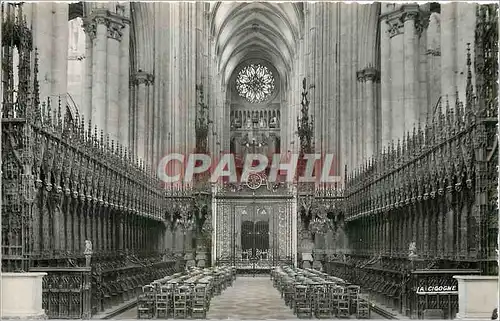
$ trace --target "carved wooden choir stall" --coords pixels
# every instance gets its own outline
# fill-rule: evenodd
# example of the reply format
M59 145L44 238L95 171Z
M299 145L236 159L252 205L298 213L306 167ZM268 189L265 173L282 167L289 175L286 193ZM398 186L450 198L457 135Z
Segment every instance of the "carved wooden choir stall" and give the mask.
M497 197L496 167L498 163L498 141L495 137L497 131L498 25L495 5L482 5L478 7L473 67L471 60L471 48L467 49L466 102L444 96L441 107L444 113L436 113L423 127L418 127L358 169L348 175L343 193L343 207L341 224L349 240L350 254L332 253L325 259L325 270L329 273L359 285L404 315L421 318L426 310L441 309L445 318L453 318L458 310L458 291L437 297L439 293L419 292L418 287L456 286L453 275L481 273L494 276L498 273L496 248L498 228L496 207ZM475 81L471 78L474 66Z
M43 307L50 318L89 318L121 303L136 299L144 285L182 270L185 263L183 258L176 257L166 246L166 235L175 234L177 230L189 230L198 243L197 264L205 265L207 260L207 233L211 225L209 199L203 189L166 191L152 169L126 148L116 143L80 115L61 104L61 100L50 98L40 102L37 52L33 45L33 35L22 16L22 5L8 4L2 27L2 75L3 79L2 146L2 272L42 271L48 273L43 282ZM14 52L18 58L18 63L14 58Z

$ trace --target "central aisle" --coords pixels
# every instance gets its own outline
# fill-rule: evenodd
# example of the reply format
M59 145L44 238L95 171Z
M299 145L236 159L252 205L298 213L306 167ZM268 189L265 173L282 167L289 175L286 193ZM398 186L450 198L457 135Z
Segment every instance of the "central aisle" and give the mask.
M281 297L279 291L273 287L272 282L268 276L264 277L262 276L250 277L238 276L231 287L227 288L222 294L213 298L210 304L210 309L207 314L207 319L293 319L297 319L290 308L286 307L284 301Z

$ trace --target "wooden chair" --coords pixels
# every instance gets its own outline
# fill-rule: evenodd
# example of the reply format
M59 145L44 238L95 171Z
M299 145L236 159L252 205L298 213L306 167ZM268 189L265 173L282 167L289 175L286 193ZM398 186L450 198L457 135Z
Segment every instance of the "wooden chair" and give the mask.
M195 284L192 300L192 317L198 319L200 318L205 319L208 308L207 291L207 284Z
M156 310L155 312L156 318L165 319L169 318L168 317L168 313L169 309L168 307L169 303L168 296L168 291L166 287L161 287L160 292L156 294Z
M337 312L337 316L340 318L349 318L350 316L350 295L347 293L343 293L339 296L338 303Z
M314 313L317 319L330 318L331 316L331 308L329 290L327 284L321 284L314 287Z
M361 296L357 298L357 307L356 312L357 310L356 317L358 319L369 319L371 318L370 307L369 299Z
M311 299L308 292L309 289L308 286L301 284L296 284L294 288L295 288L293 304L294 311L298 318L311 318L312 314Z
M175 291L174 300L174 309L173 314L174 318L187 319L190 313L190 309L189 304L191 299L191 295L189 286L183 285L177 287Z
M346 290L349 295L350 301L350 314L356 314L357 310L357 301L360 291L360 287L356 285L350 285L346 287Z
M154 314L156 294L154 291L154 287L150 285L147 285L142 288L142 293L138 297L137 309L138 315L138 319L149 319L153 318Z
M337 316L338 316L338 309L340 297L341 297L344 291L343 287L339 286L334 286L332 292L331 299L331 303L332 315Z

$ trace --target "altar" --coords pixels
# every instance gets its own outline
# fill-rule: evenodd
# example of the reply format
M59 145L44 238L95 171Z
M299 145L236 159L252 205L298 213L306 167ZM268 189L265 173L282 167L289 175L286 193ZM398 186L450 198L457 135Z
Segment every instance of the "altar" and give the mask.
M289 265L296 265L297 241L296 227L297 223L296 199L292 192L284 188L273 190L262 186L252 189L240 185L232 189L218 190L213 202L214 221L213 219L212 265L228 265L235 266L239 272L267 273L272 266Z

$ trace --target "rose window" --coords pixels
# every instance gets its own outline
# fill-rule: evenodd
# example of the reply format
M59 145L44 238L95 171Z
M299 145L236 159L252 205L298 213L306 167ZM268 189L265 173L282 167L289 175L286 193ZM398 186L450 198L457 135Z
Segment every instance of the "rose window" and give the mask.
M275 87L275 80L271 71L267 67L257 64L252 64L247 66L240 71L236 80L236 88L240 96L252 103L260 103L265 101L272 94Z

